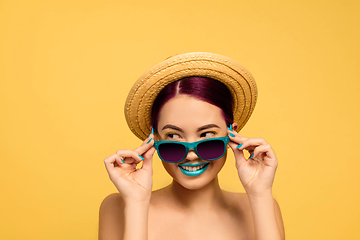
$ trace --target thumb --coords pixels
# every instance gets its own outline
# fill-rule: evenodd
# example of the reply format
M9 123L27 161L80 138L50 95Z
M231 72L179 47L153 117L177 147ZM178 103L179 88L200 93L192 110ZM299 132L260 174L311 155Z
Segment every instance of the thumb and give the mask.
M153 155L155 151L155 147L152 147L142 155L144 158L143 162L142 169L147 170L151 172L152 172L152 167Z
M228 144L231 148L233 150L236 162L235 162L237 170L243 163L244 163L248 160L245 158L243 150L241 150L236 147L240 146L236 143L234 142L229 142Z

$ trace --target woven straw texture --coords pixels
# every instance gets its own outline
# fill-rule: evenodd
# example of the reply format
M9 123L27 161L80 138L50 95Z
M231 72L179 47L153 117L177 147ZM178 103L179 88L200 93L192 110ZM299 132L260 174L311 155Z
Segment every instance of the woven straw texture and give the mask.
M197 52L176 55L167 59L153 67L141 76L135 83L129 93L125 105L125 115L127 123L132 132L143 141L150 134L151 126L151 111L152 105L159 92L168 84L186 77L194 76L207 77L217 80L225 84L229 89L234 100L234 122L237 122L239 126L237 131L243 128L253 112L257 98L257 89L255 81L253 77L245 68L235 61L227 57L211 53Z

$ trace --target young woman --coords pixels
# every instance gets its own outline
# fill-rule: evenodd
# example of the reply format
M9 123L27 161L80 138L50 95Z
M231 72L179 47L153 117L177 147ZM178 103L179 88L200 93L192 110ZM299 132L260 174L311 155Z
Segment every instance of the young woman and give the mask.
M99 239L150 240L175 239L199 240L224 239L230 240L251 239L284 239L284 229L279 207L272 195L272 186L278 162L273 149L263 138L246 138L238 133L249 118L255 105L257 93L255 83L250 73L233 60L219 55L207 53L187 53L172 57L155 66L141 77L130 92L125 108L125 113L130 129L144 142L134 150L119 150L114 154L105 159L105 165L111 180L120 192L107 196L100 207ZM247 193L233 193L225 191L220 188L217 175L225 163L227 155L227 148L231 148L234 154L239 178ZM167 172L172 176L173 180L169 186L152 192L152 158L156 149ZM248 151L251 157L245 158L244 151ZM143 166L139 169L135 168L141 161Z

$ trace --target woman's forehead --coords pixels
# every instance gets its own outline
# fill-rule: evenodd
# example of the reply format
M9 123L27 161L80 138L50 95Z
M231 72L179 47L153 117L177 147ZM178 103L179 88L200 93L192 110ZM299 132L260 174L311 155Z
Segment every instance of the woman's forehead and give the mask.
M209 124L226 125L221 109L216 106L196 98L185 95L179 95L169 100L167 103L166 102L160 111L158 125L160 127L169 124L175 125L180 127L184 126L197 128L205 124Z

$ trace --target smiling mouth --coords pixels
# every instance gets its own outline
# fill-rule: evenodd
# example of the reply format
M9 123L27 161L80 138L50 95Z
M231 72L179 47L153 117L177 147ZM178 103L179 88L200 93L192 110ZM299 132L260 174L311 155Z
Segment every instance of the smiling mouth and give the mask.
M195 163L197 164L183 163L185 164L180 164L178 165L182 173L188 176L196 176L200 175L205 172L207 168L209 165L209 163Z
M194 171L195 171L199 170L203 168L208 164L203 164L201 165L192 167L190 166L180 166L179 164L179 167L185 170L193 172Z

